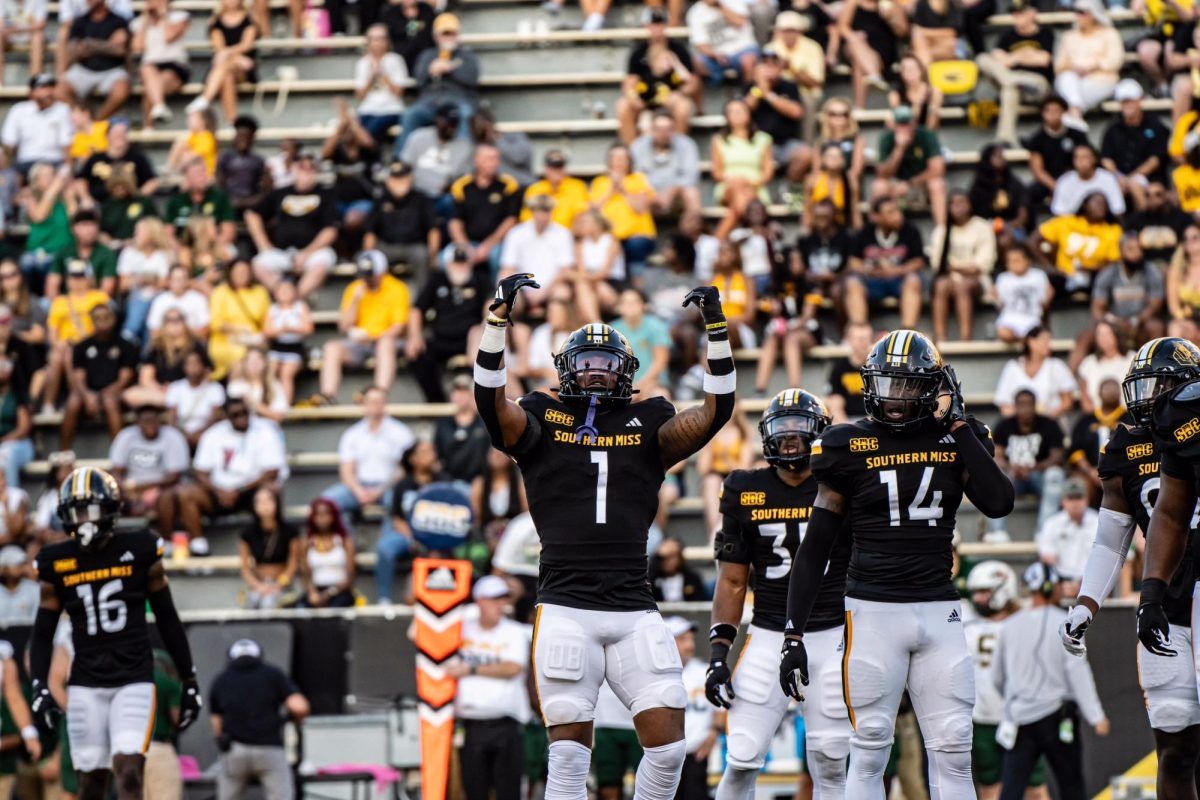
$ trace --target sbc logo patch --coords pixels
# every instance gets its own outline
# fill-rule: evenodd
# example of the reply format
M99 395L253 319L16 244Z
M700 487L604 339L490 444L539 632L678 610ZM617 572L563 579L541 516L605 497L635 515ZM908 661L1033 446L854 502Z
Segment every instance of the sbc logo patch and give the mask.
M850 452L865 452L877 450L879 446L879 441L877 437L858 437L849 439L849 446Z
M544 418L547 422L564 426L572 426L574 423L574 416L555 409L547 409L545 413Z
M742 492L740 495L740 504L743 506L760 506L765 504L765 492Z
M1174 430L1174 436L1177 442L1183 442L1195 436L1200 430L1200 418L1193 418L1186 423L1180 426Z
M1126 448L1126 459L1132 461L1151 456L1154 454L1154 447L1153 443L1142 443L1144 444L1131 445Z
M77 560L73 558L68 559L60 559L53 562L53 570L57 573L76 571L77 567Z

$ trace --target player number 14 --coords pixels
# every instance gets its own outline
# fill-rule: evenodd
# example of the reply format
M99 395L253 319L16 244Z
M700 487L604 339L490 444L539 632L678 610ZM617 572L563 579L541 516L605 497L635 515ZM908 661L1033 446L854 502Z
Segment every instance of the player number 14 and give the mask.
M930 495L930 487L934 471L933 467L925 467L916 494L907 508L908 521L913 522L927 521L931 527L943 516L941 505L942 491L935 491ZM879 473L880 482L887 487L889 506L890 526L901 526L900 488L897 470L884 470Z

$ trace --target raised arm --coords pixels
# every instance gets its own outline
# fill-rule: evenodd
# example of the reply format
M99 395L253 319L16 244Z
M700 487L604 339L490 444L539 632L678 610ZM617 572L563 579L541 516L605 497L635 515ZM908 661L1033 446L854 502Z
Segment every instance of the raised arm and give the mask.
M493 446L506 452L521 452L531 444L539 428L528 424L527 412L516 403L507 399L505 392L507 377L504 361L506 332L513 307L520 290L525 287L540 288L530 273L517 273L500 280L496 292L496 299L490 304L478 350L474 371L476 406L489 434Z
M684 308L694 303L700 309L708 339L707 368L703 381L704 404L682 411L658 429L658 440L662 464L666 470L700 450L732 417L735 400L736 378L726 319L722 309L718 290L712 286L701 286L688 293L683 302Z

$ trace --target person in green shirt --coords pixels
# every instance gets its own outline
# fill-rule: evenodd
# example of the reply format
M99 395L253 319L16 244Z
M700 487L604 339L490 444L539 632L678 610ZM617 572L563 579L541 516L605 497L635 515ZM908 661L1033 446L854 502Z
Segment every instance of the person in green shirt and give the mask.
M118 250L132 239L135 225L140 220L147 217L158 217L157 210L152 199L136 193L136 180L130 171L120 170L113 173L106 183L107 196L99 207L101 242L111 249Z
M153 677L156 695L154 727L146 757L144 773L144 787L146 796L155 800L181 800L183 785L178 756L174 746L182 692L182 685L173 662L164 650L155 647L153 651L154 668Z
M187 227L190 220L198 215L212 218L216 224L219 243L231 251L237 234L234 207L227 193L212 183L202 159L196 158L185 164L181 189L167 201L164 217L174 236L179 237Z
M90 274L99 289L114 298L117 290L117 260L115 252L99 242L100 230L99 217L96 210L85 208L75 212L71 227L74 242L58 251L46 279L45 297L51 301L61 293L66 272L66 263L77 259L86 262Z
M626 287L619 297L617 309L622 315L611 324L628 340L639 363L635 375L635 388L644 394L662 384L668 364L672 342L668 326L658 317L646 313L648 300L640 290Z
M936 133L916 123L911 106L901 105L892 110L894 128L884 131L879 140L877 175L871 186L871 201L887 198L901 201L913 195L922 196L928 203L934 223L943 227L946 223L947 207L946 166L941 145Z

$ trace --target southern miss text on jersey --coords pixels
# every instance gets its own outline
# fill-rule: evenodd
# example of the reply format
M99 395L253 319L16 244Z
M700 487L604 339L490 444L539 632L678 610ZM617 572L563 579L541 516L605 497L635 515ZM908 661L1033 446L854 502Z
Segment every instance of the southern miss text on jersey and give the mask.
M118 533L99 551L84 550L73 537L45 547L39 552L35 564L39 579L53 586L59 601L71 621L75 653L70 679L72 685L96 687L116 687L153 680L152 652L146 617L146 596L150 568L162 557L162 543L158 537L148 531Z
M1149 519L1159 491L1160 456L1151 432L1144 428L1132 429L1123 424L1118 424L1100 456L1098 474L1102 480L1120 476L1122 483L1122 490L1128 509L1144 535L1149 529ZM1192 559L1185 559L1170 583L1164 605L1169 621L1174 624L1191 626L1192 595L1195 581ZM1189 536L1189 549L1195 546L1196 534L1194 529Z
M831 426L813 445L812 467L815 478L843 495L854 543L847 574L846 596L870 601L889 602L937 601L958 599L952 580L952 536L963 491L964 470L953 436L932 426L912 433L898 433L867 418L856 422ZM967 420L989 451L994 450L989 429L973 417Z
M782 481L773 467L754 470L735 470L724 481L720 505L724 524L716 536L715 553L717 560L753 566L754 596L752 625L772 631L783 631L785 626L789 575L794 557L808 524L817 490L817 480L810 478L798 486L790 486ZM844 623L844 602L845 576L851 548L850 536L843 534L835 545L818 595L806 627L806 633L839 626Z
M539 391L519 399L530 423L541 429L530 448L515 457L523 475L530 512L542 543L537 601L577 608L630 611L656 608L648 582L646 549L648 533L658 507L658 491L665 476L658 443L658 429L676 414L674 406L663 398L653 398L596 414L592 423L593 432L579 431L586 423L587 409L565 404Z

